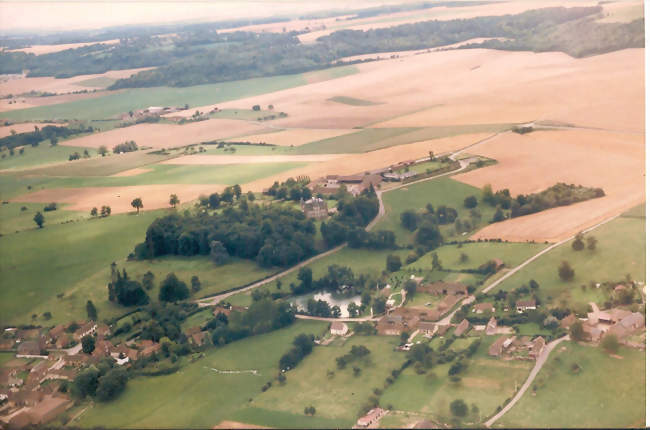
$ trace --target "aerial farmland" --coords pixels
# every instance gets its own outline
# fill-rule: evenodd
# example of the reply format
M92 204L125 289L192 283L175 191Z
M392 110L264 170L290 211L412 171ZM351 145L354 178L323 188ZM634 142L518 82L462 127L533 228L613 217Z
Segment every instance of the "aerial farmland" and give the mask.
M640 0L506 1L218 1L201 3L159 2L2 2L0 10L0 428L62 427L93 428L639 428L646 427L646 249L644 4Z

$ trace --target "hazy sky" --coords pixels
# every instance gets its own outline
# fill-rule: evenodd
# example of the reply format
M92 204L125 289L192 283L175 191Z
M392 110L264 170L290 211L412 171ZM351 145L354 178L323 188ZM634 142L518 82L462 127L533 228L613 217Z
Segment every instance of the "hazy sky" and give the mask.
M66 30L89 29L117 25L163 23L197 20L222 20L245 17L252 18L277 15L295 15L309 11L333 9L358 8L387 3L395 3L395 0L315 0L259 0L255 1L241 0L189 1L185 2L173 1L127 1L0 1L0 31L26 30Z

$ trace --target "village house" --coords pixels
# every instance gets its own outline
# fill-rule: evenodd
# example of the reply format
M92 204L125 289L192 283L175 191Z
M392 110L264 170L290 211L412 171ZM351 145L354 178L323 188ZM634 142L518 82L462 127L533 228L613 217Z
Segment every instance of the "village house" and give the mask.
M498 324L496 319L493 315L488 322L486 326L485 331L486 335L493 335L497 333Z
M147 357L159 351L162 344L154 342L150 340L143 340L138 343L138 346L141 348L139 352L139 356L143 357Z
M535 310L536 308L536 304L535 300L522 300L516 302L516 309L518 313L522 313L525 311L531 310Z
M209 335L207 331L200 331L198 332L193 334L190 338L190 342L194 345L198 347L204 346L209 338Z
M564 329L568 329L577 320L574 314L570 314L563 318L560 322L560 327Z
M479 303L474 306L474 312L477 314L490 313L494 313L495 309L492 303Z
M488 355L495 357L500 357L506 349L510 346L514 339L514 337L500 336L489 348Z
M371 425L377 422L384 414L384 410L380 408L372 408L366 415L362 417L357 420L357 426L361 428L367 428Z
M546 344L544 339L540 336L539 336L533 340L530 347L529 352L529 357L535 359L539 357L543 350Z
M378 333L382 335L399 335L403 332L410 332L414 330L420 318L418 316L419 310L412 308L398 308L390 314L385 316L380 319L377 325Z
M469 330L471 329L471 325L467 319L464 319L462 322L457 325L455 330L453 335L458 337L461 336Z
M337 335L342 336L346 335L348 331L348 325L342 322L336 321L332 322L330 327L330 331L332 335Z
M585 334L586 339L592 342L599 342L603 334L603 330L598 327L593 326L586 323L584 323L583 326L583 330Z
M328 214L328 209L327 202L320 198L313 197L305 201L301 199L301 208L303 212L307 218L322 219L327 218Z
M24 341L19 344L17 348L17 357L21 357L26 356L26 357L33 356L38 356L42 355L42 352L45 352L46 346L45 338L43 337L38 340L34 340Z
M609 334L614 334L618 339L620 341L633 334L637 330L642 328L645 326L645 322L644 317L641 313L636 312L632 313L619 321L614 325L606 332Z
M94 333L97 327L96 323L92 321L89 322L85 323L80 327L80 328L75 331L73 336L76 341L80 341L84 336L89 335Z
M451 326L449 325L438 325L438 335L440 336L444 336Z
M437 332L438 328L438 327L435 323L431 322L426 322L420 321L417 326L417 328L424 336L431 337Z

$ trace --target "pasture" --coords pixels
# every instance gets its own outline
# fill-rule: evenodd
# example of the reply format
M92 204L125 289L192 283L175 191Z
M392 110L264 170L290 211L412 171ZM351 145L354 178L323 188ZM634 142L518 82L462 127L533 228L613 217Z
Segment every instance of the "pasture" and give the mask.
M448 423L452 421L449 405L454 399L463 399L470 409L465 421L474 423L481 422L493 415L497 407L514 394L516 390L526 379L533 365L533 361L501 361L488 356L486 351L497 336L483 337L479 348L475 354L467 360L467 368L460 373L461 380L457 382L451 381L447 374L450 364L437 365L425 374L419 375L411 368L406 369L391 387L387 388L379 400L383 407L390 405L397 410L433 415L435 421ZM474 404L478 409L478 413L472 413L471 408ZM452 348L458 343L460 339L452 343Z
M230 419L247 422L238 418L241 414L253 417L255 410L249 410L260 392L260 387L277 375L278 361L283 354L290 349L292 340L300 333L320 335L327 327L326 323L310 321L298 321L289 327L269 333L244 339L217 349L208 350L205 357L185 366L177 373L152 378L140 377L130 380L126 391L117 399L109 403L96 403L74 424L83 427L95 427L109 422L115 427L211 427L223 420ZM217 374L212 368L223 370L257 370L259 374ZM331 427L333 422L319 419L318 414L311 421L315 427ZM311 418L303 416L301 407L302 425L307 426ZM273 425L283 427L281 420Z
M30 323L32 314L47 311L52 313L52 322L62 322L71 320L70 316L57 312L57 294L69 294L70 287L94 274L112 262L124 259L142 237L147 227L161 212L152 211L143 213L139 216L117 215L102 219L81 221L63 224L49 224L47 214L44 228L25 231L0 238L0 271L3 275L0 279L0 320L1 324ZM53 305L47 309L42 308L42 303L49 303ZM50 324L39 317L37 321L44 324ZM106 288L102 284L99 288Z
M4 157L0 159L0 170L17 169L24 169L36 167L47 164L58 163L65 163L69 161L69 156L74 153L83 154L87 148L71 146L61 146L63 145L50 146L48 142L42 142L38 147L27 146L23 148L24 153L21 155L18 149L14 150L14 156L10 155L8 150L0 152ZM96 151L92 150L88 152L95 156Z
M287 379L285 386L275 386L253 399L250 406L271 411L282 411L298 417L302 416L303 425L309 426L310 419L303 414L304 407L313 405L316 409L316 417L327 418L337 423L337 427L351 427L359 416L366 412L362 407L373 394L373 388L383 388L383 383L393 369L398 369L406 359L405 353L394 351L399 338L391 336L354 336L340 346L318 347L295 368L286 373ZM356 360L342 369L337 369L336 358L349 352L353 345L363 345L371 351L367 359ZM259 422L247 421L254 424L279 425L272 421L273 414ZM356 366L362 370L358 377L354 377L352 368ZM333 376L327 376L328 370L333 371Z
M384 193L382 197L386 210L386 215L374 228L378 230L383 229L395 231L399 244L405 244L415 235L402 226L400 220L401 213L407 210L421 211L425 209L426 204L430 203L435 207L443 205L456 209L459 219L470 219L468 209L464 208L463 203L464 199L469 196L480 197L480 190L446 177L410 185L403 188ZM477 208L481 213L481 218L478 225L485 225L494 212L492 208L480 202ZM446 240L457 236L454 224L440 226L440 230Z
M80 221L88 217L88 213L70 211L64 206L58 205L58 210L45 212L44 209L45 204L33 203L9 203L0 205L0 234L6 235L20 231L35 229L38 227L33 220L34 215L39 211L45 215L47 224L58 224L69 221Z
M598 289L590 286L590 282L599 283L606 281L622 281L628 273L635 281L645 281L645 219L626 218L620 217L585 235L594 237L598 240L596 250L573 251L571 241L556 248L543 255L506 280L494 290L502 289L508 291L516 288L534 278L539 284L539 297L545 304L553 306L571 306L594 301L601 305L608 298ZM558 275L558 267L562 261L568 261L576 273L573 281L562 281ZM585 285L585 290L580 286Z
M622 358L615 358L603 352L601 348L580 345L570 342L565 342L557 346L529 389L519 402L494 425L494 427L520 427L565 428L573 426L577 423L584 427L605 427L610 428L633 427L643 427L645 423L645 352L621 347L617 353ZM571 369L575 362L580 368L577 373ZM532 388L536 388L534 395Z

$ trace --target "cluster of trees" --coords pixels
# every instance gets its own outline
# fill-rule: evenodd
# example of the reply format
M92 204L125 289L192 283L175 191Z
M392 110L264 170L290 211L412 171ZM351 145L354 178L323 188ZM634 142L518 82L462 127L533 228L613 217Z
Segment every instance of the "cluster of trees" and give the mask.
M509 214L510 218L513 218L539 212L548 209L560 206L564 206L583 201L595 198L603 197L605 194L601 188L585 187L580 185L559 183L538 193L534 193L527 195L519 195L515 198L512 198L508 189L505 189L493 192L490 185L486 185L482 191L482 200L488 204L497 208L491 222L500 222L507 218L506 210L510 210Z
M295 319L295 311L287 302L275 302L267 298L253 302L249 308L243 312L231 312L229 319L215 319L216 325L211 336L214 346L220 346L249 336L261 334L287 326L293 323Z
M337 357L336 360L337 367L340 369L344 369L347 365L358 360L367 359L371 352L368 348L362 345L355 345L351 347L349 352L342 356Z
M355 275L350 267L335 264L328 266L327 273L317 280L313 279L312 269L306 266L300 268L297 277L300 282L298 285L291 283L290 287L292 294L303 294L314 291L320 291L324 290L341 294L360 294L366 286L370 285L373 281L368 276L364 275L355 276Z
M426 212L419 214L413 210L406 210L400 214L400 220L402 227L410 231L415 231L422 223L430 223L436 225L444 225L454 223L458 216L458 212L453 208L442 205L434 209L434 208L431 204L427 204L426 208Z
M8 136L0 138L0 148L6 148L10 150L19 146L31 146L36 147L43 141L49 139L54 145L60 139L64 139L77 134L87 133L91 133L95 130L91 126L85 127L81 126L77 127L57 126L49 125L41 128L34 126L34 132L17 133L13 132Z
M293 347L279 359L279 369L282 371L286 371L295 368L302 359L311 353L314 345L314 339L313 335L301 334L294 338L292 343Z
M338 214L328 221L321 224L321 233L328 246L332 247L340 244L351 238L356 246L371 245L385 246L386 242L390 245L391 238L389 233L385 232L368 235L359 232L359 227L364 227L377 216L379 208L379 202L373 187L371 186L355 198L348 194L338 202L337 206Z
M82 399L89 397L99 401L109 401L115 398L125 390L128 380L128 376L127 372L124 368L116 367L112 359L108 358L103 360L95 366L91 366L78 374L72 382L70 390L72 395L77 398Z
M290 178L281 183L277 181L264 193L280 200L300 201L302 199L307 200L312 197L311 190L306 186L310 183L310 178L306 176L302 176L295 178Z
M113 153L117 154L122 153L137 151L138 147L135 141L131 140L132 141L128 141L115 145L113 148Z
M117 303L124 306L141 306L149 303L149 297L143 288L141 283L136 280L130 279L125 269L120 272L117 268L116 263L111 263L111 281L108 285L108 291L109 301Z
M242 198L238 207L229 206L221 212L213 214L202 213L184 216L173 214L157 219L147 229L145 242L135 246L134 255L137 259L152 258L164 255L212 255L216 264L223 264L230 256L255 260L260 266L290 266L315 253L314 237L316 232L313 220L307 219L303 213L295 209L271 205L265 206L250 204Z
M572 249L576 251L582 251L585 247L585 239L583 233L579 233L574 237L574 241L572 243ZM587 246L586 244L588 250L593 251L596 249L597 244L598 240L593 236L586 237Z
M98 211L97 207L93 207L90 212L90 215L93 217L102 216L100 217L105 217L110 216L111 212L111 207L105 205L101 207L101 211Z
M232 204L236 200L240 200L242 193L241 186L238 184L225 188L221 195L217 192L213 193L208 196L203 195L199 196L199 205L204 208L217 209L223 204ZM254 194L252 199L251 197L252 193L248 193L248 197L249 201L254 201Z

